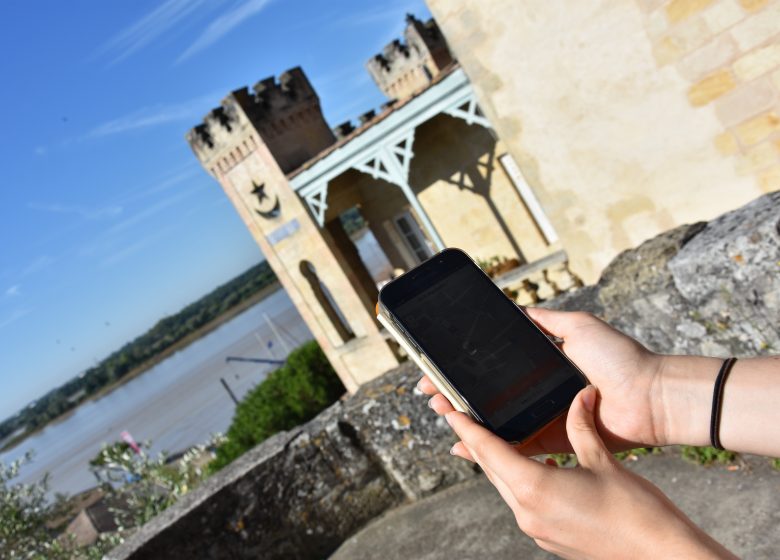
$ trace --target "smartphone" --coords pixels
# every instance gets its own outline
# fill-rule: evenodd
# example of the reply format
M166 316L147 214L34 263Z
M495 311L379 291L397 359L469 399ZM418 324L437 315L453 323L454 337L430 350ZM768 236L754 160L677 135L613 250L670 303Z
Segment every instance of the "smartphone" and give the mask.
M521 443L529 439L567 410L577 393L587 385L587 379L548 336L526 315L525 311L506 296L465 252L451 247L435 255L420 265L385 285L379 293L378 318L456 409L468 414L499 436L512 443Z

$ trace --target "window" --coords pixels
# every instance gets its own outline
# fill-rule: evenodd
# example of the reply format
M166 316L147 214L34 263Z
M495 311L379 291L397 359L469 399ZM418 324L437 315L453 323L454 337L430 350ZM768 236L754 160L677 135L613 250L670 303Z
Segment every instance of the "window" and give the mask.
M432 256L433 252L415 219L412 216L409 211L405 211L394 219L395 225L405 244L415 257L418 263L422 262Z
M299 264L299 268L301 273L308 282L318 303L322 306L323 310L343 343L355 337L355 336L344 315L338 306L330 291L327 287L320 279L312 263L306 260L302 260Z

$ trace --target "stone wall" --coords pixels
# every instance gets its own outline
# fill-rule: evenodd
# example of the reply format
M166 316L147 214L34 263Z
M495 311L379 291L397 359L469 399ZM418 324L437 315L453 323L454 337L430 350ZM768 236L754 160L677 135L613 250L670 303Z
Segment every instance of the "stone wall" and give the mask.
M723 215L710 222L682 226L660 235L618 255L606 269L598 283L550 302L547 306L564 309L585 309L595 313L656 351L679 354L698 354L723 357L730 355L745 356L780 352L780 191L763 196L741 208Z
M448 455L453 438L444 421L434 415L414 388L421 373L408 363L363 386L355 395L339 402L297 430L276 435L255 448L161 514L108 556L115 560L166 558L323 558L370 519L405 501L414 501L474 475L471 465ZM778 353L780 339L780 193L772 193L706 224L702 223L676 228L619 255L607 268L598 283L552 301L550 307L590 310L657 351L725 356Z
M582 2L563 0L492 0L426 0L455 55L472 82L480 104L542 204L571 259L572 271L592 283L617 253L662 232L685 223L708 220L759 195L780 188L780 0L593 0Z
M170 558L207 559L261 558L268 559L321 559L337 548L348 536L376 516L402 502L419 499L474 475L471 465L451 457L448 452L454 440L446 424L425 406L425 399L413 390L421 374L409 363L362 387L356 395L336 404L299 429L274 436L250 451L150 522L108 556L113 560Z

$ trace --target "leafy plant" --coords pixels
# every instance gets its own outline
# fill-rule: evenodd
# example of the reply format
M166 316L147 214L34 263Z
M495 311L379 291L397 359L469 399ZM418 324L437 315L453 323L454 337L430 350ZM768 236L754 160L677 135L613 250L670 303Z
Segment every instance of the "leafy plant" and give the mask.
M571 465L576 467L577 461L576 455L568 453L555 453L553 454L549 454L548 457L556 461L557 465L562 467Z
M99 453L90 463L90 468L106 490L113 503L122 503L121 507L111 509L117 524L122 530L128 527L142 525L177 501L182 496L190 491L205 478L206 474L199 459L209 449L224 442L224 437L217 435L208 443L191 448L175 463L169 462L167 454L163 452L152 458L148 452L150 444L145 442L139 446L141 452L135 453L126 442L117 442L111 445L104 445Z
M727 450L719 450L709 446L700 447L692 446L681 446L681 453L683 458L692 462L702 465L709 465L715 462L722 464L729 464L734 462L737 458L737 454Z
M217 448L216 459L208 466L212 470L220 469L251 448L278 432L290 429L309 420L338 399L346 390L322 351L316 342L312 341L299 347L290 353L285 364L269 374L267 378L249 393L236 408L234 417L226 435L226 441Z
M32 484L14 483L13 479L17 477L22 466L31 461L32 455L28 454L23 458L8 464L0 462L0 557L10 560L97 560L121 541L121 537L114 535L105 536L92 546L77 546L72 539L58 538L52 526L53 522L61 513L61 500L51 503L47 501L48 476Z

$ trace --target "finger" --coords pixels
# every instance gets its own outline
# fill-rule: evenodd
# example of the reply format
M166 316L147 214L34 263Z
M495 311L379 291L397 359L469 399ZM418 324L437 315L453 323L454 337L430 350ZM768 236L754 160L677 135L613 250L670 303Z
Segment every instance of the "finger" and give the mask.
M573 449L581 466L593 470L598 470L608 468L613 464L613 457L604 444L595 426L594 413L597 397L597 392L594 386L590 385L577 394L570 408L567 418L567 433Z
M417 388L423 393L429 395L434 395L440 392L438 390L435 386L429 379L427 376L423 376L417 384Z
M535 307L529 307L525 309L529 316L544 330L548 333L563 339L571 335L587 321L594 320L593 316L586 313L578 312L567 312Z
M459 441L460 442L455 443L449 452L454 456L456 456L471 462L475 462L469 451L463 443Z
M447 399L447 398L440 394L435 394L428 402L428 406L434 410L437 414L441 416L445 415L454 410L453 406L451 404Z
M512 487L517 483L522 485L533 484L544 468L541 464L525 457L519 453L505 441L471 419L464 413L453 411L446 415L447 421L459 437L477 463L484 469L488 469Z
M482 467L483 472L491 483L497 490L502 498L512 511L517 518L521 511L520 505L511 487L500 477L488 467Z

